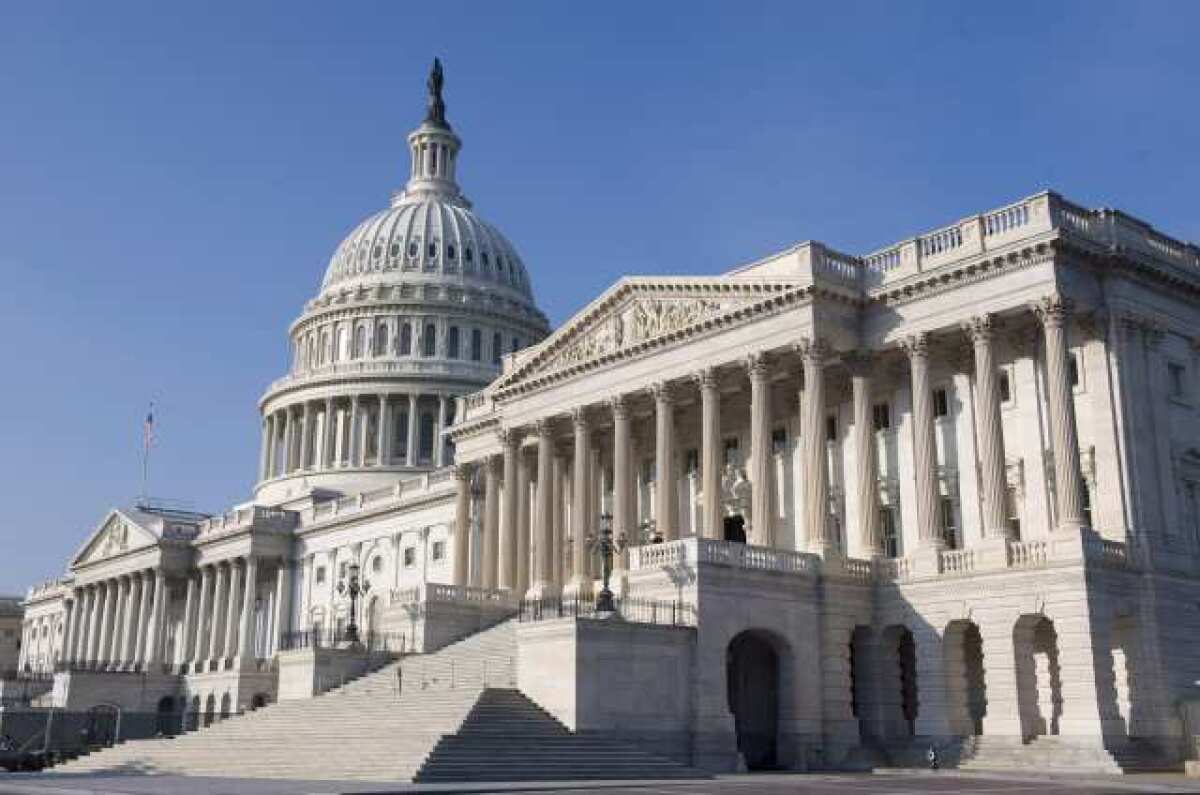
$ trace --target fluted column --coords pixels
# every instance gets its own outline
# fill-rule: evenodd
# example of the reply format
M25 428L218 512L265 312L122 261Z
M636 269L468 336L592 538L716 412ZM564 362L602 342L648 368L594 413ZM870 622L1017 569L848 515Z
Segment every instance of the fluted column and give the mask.
M221 654L223 638L221 617L221 610L224 604L228 589L230 565L219 565L215 566L214 579L214 589L211 610L211 624L209 632L209 640L207 656L208 668L212 670Z
M468 586L470 563L470 516L472 467L466 464L461 464L454 467L455 485L455 521L454 554L452 574L452 584L459 586Z
M1057 529L1061 531L1078 530L1086 526L1081 489L1082 477L1072 389L1069 373L1069 352L1066 335L1066 327L1072 306L1068 299L1056 295L1044 298L1034 306L1034 310L1043 326L1046 353L1047 401L1049 410L1057 512Z
M322 422L321 467L327 469L332 468L335 448L336 427L334 403L332 397L327 397L325 403L324 415Z
M828 553L836 549L836 541L830 534L828 499L828 477L826 457L825 410L825 360L827 352L824 343L818 340L803 340L798 347L802 360L804 383L802 399L802 414L803 476L807 485L804 504L805 524L810 550L821 553Z
M572 576L564 590L565 596L585 598L591 595L592 587L587 565L588 505L590 449L590 426L586 410L582 408L577 408L572 411L574 450L571 526L572 536Z
M258 566L258 558L250 554L246 559L238 638L237 657L242 668L255 659L254 648L254 619Z
M356 467L360 465L361 445L361 424L359 395L353 394L351 398L348 441L349 447L347 459L349 466Z
M144 570L137 574L132 575L139 579L139 593L138 610L134 635L133 661L135 668L144 670L147 654L147 641L149 633L151 600L152 574L150 570Z
M519 494L517 470L517 457L521 438L516 430L510 429L499 432L503 459L503 499L500 518L499 539L498 587L512 589L516 587L517 575L517 523Z
M750 477L752 485L751 537L754 544L762 546L774 546L774 524L771 431L770 383L768 360L761 354L753 354L747 358L746 364L751 387L751 451L753 455Z
M446 442L443 436L443 432L446 426L447 416L447 396L443 394L438 395L439 405L437 425L434 436L435 448L435 465L440 468L445 465Z
M190 653L190 640L196 624L195 617L197 606L197 581L195 576L189 572L187 581L183 619L180 636L175 644L173 664L180 671L186 666Z
M701 398L702 427L701 476L702 483L701 532L704 538L720 539L724 537L721 497L722 464L721 457L722 450L719 381L715 368L706 368L695 375Z
M1006 538L1012 535L1007 520L1006 502L1007 490L1006 463L1001 420L1001 399L994 350L994 318L990 314L972 317L963 327L973 343L976 377L975 400L983 532L985 538Z
M79 600L81 608L77 621L78 626L76 632L73 649L73 662L77 665L87 664L87 639L90 625L91 595L90 588L84 587L79 590Z
M929 374L929 334L921 333L907 337L904 344L910 362L913 429L914 476L916 487L916 502L919 543L921 547L938 549L944 545L943 529L938 508L939 497L932 387Z
M228 667L237 656L239 639L238 635L240 614L239 610L242 586L243 564L238 558L230 561L224 633L223 656ZM331 571L331 581L335 573Z
M215 588L213 581L213 567L205 565L201 569L200 591L194 642L191 658L191 670L195 672L203 669L208 650L210 634L214 623L211 616L213 592Z
M669 384L659 383L652 387L656 410L656 481L654 509L656 530L664 540L670 541L679 538L676 516L674 416L674 394Z
M855 489L858 512L858 542L863 555L880 556L884 554L884 543L880 528L880 505L871 377L872 359L869 354L862 352L845 359L850 370L853 399L854 444L856 469Z
M407 466L417 466L417 431L419 423L417 414L418 406L418 395L411 392L408 396L409 407L408 414L407 445Z
M565 474L567 467L564 457L555 449L552 468L553 475L552 502L552 520L553 566L551 579L557 590L564 586L564 567L566 528L565 488Z
M125 605L123 615L123 627L120 638L120 644L116 658L121 667L125 669L132 669L136 665L135 652L135 634L137 630L136 619L140 607L141 589L140 577L134 575L125 578L126 590Z
M64 633L62 660L64 664L70 664L76 661L76 646L81 614L81 589L73 589L70 604L67 613L67 624Z
M285 475L289 473L291 468L291 446L290 439L292 428L290 408L285 408L280 411L282 422L280 430L280 442L279 449L281 460L278 473L280 475Z
M125 615L128 608L128 598L127 579L123 577L114 578L115 603L113 614L113 622L107 655L109 670L116 670L120 668L121 658L121 646L123 639L123 630L125 622Z
M146 655L147 671L156 671L162 660L162 655L164 644L164 626L168 596L164 571L161 566L154 571L154 582L153 601L150 616L150 623L147 633L147 646Z
M482 551L480 583L482 588L490 590L497 588L500 502L500 480L501 458L494 455L489 457L485 465L485 484Z
M114 621L116 594L115 581L110 579L103 583L104 594L100 624L96 658L101 667L105 667L110 660L111 634Z
M294 562L290 559L285 557L280 559L276 574L274 608L274 617L272 623L272 636L267 644L268 656L272 655L278 651L281 637L288 634L292 631L291 619L292 611L292 574L295 569Z
M537 504L533 524L536 530L536 538L534 542L535 557L533 562L532 583L526 595L529 599L544 599L556 595L558 590L554 577L554 544L553 537L556 524L553 507L553 424L548 420L542 420L537 425Z
M387 466L390 462L389 442L390 434L390 417L388 395L381 393L378 397L379 403L379 414L377 432L377 466Z
M625 539L627 543L633 543L637 536L637 531L634 510L634 482L633 477L631 415L629 401L623 396L617 396L610 401L614 424L613 441L613 508L612 529L615 539ZM624 553L614 553L614 568L620 570L624 568Z
M528 590L531 583L531 569L536 565L531 560L531 547L536 546L533 537L535 531L531 522L531 495L532 483L531 468L528 455L518 447L517 455L516 522L516 563L515 586L516 593L523 594Z
M262 417L262 428L260 458L260 464L258 475L260 480L266 480L269 476L270 446L271 442L272 424L272 419L270 415Z

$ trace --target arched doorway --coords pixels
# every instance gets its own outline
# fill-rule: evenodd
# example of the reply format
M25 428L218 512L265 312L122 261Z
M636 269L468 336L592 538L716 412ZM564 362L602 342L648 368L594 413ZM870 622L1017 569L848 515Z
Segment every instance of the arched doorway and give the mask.
M227 692L221 697L220 708L220 718L223 720L229 717L231 713L231 697L229 692Z
M873 640L871 628L864 625L855 626L850 638L849 650L851 701L851 711L858 723L860 741L866 743L875 739L876 734L873 722L877 712L877 697L873 653Z
M267 696L262 693L255 693L251 700L250 707L251 710L256 710L267 705Z
M206 727L211 725L214 719L216 708L216 700L214 694L209 694L206 699L204 717L203 723Z
M774 644L767 634L760 631L750 630L737 635L727 647L727 691L729 708L734 718L738 750L749 770L771 769L778 766L778 730L780 682L780 660Z
M1045 735L1058 735L1059 721L1062 711L1062 698L1056 630L1052 621L1041 615L1026 615L1019 618L1014 627L1014 644L1018 699L1023 736L1027 739Z
M950 622L945 631L943 644L949 721L954 732L963 736L983 734L983 720L986 713L986 688L982 647L982 638L978 625L972 621L964 619Z
M738 515L724 517L723 526L723 537L725 541L730 541L740 543L746 543L747 538L745 530L745 521L743 516Z
M165 736L174 734L175 730L175 706L173 698L169 696L164 696L159 701L157 706L156 723L156 733Z
M199 728L201 721L201 698L197 695L191 699L190 716L189 714L187 729L192 730Z
M883 736L888 739L900 739L912 737L915 733L915 723L919 707L917 685L915 644L911 631L903 625L893 625L884 629L881 635L880 650L879 699Z

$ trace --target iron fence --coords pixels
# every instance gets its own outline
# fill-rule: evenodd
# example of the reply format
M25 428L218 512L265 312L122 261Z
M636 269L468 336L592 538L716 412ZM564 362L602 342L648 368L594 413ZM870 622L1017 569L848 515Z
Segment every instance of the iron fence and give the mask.
M288 651L307 648L328 648L351 647L352 641L369 653L388 653L399 654L405 652L407 639L405 633L360 632L352 639L344 629L321 629L290 632L280 634L279 651Z
M663 601L617 596L614 600L617 615L627 622L669 626L688 627L697 625L695 606L681 601ZM596 597L553 598L521 601L518 612L518 621L528 622L559 618L594 618L610 615L596 609Z

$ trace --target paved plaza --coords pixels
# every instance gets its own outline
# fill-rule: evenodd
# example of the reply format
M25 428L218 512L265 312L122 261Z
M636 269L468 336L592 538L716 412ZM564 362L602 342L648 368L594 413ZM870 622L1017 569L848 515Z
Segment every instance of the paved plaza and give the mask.
M817 795L848 793L867 793L882 795L914 795L931 792L958 792L1012 795L1028 793L1180 793L1200 791L1200 781L1177 775L1142 775L1122 777L1063 777L912 772L891 772L868 774L759 774L724 776L702 781L549 782L518 782L466 784L391 785L386 783L278 780L109 774L66 775L26 774L0 774L0 795L187 795L273 795L353 793L379 795L390 793L494 793L539 792L602 793L606 795Z

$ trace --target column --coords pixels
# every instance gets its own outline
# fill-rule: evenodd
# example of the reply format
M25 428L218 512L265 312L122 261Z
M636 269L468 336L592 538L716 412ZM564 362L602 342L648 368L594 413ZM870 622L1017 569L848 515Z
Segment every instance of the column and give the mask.
M702 409L702 451L701 456L702 500L700 532L704 538L722 539L724 534L721 499L721 486L723 463L721 459L722 451L719 384L716 368L706 368L694 376L700 390Z
M417 439L418 419L417 415L418 401L418 395L411 393L408 396L409 404L407 438L407 466L417 466Z
M292 576L294 569L293 561L286 557L280 559L277 570L274 604L273 632L267 643L268 655L276 653L279 648L280 639L293 631L291 620L292 610Z
M227 597L224 633L223 657L226 662L226 667L230 667L238 654L239 644L239 607L242 578L242 566L236 559L229 562L229 583L227 591ZM331 574L336 575L336 571Z
M280 431L280 440L279 451L282 459L278 474L285 475L291 470L291 452L290 437L292 429L292 425L290 419L290 410L285 408L279 413L282 418L282 423Z
M126 595L120 646L117 656L117 660L123 670L132 670L136 665L136 659L134 655L136 645L135 636L137 631L136 616L140 608L141 590L140 576L134 575L126 579Z
M472 471L471 465L459 464L454 467L455 485L455 514L454 553L451 584L458 586L467 586L470 566L470 509L471 499L470 490Z
M229 577L229 565L219 565L215 565L215 576L213 597L211 609L211 622L207 658L209 670L213 670L221 654L223 639L221 613L228 589Z
M93 584L91 588L89 629L86 644L86 662L89 668L94 666L97 660L99 644L99 633L100 617L102 609L101 600L100 584Z
M516 593L523 594L528 590L531 582L531 546L538 546L533 540L534 529L531 525L531 469L528 456L518 447L517 458L517 486L515 494L517 499L516 524L516 566L515 585Z
M302 406L301 415L301 427L299 460L297 468L301 470L308 470L311 452L310 448L311 442L310 405L308 401L305 401Z
M258 473L260 481L268 478L269 468L269 456L271 440L272 426L272 418L268 415L263 417L262 422L262 428L260 458L260 465Z
M206 631L211 632L213 622L211 617L212 607L212 598L215 586L212 581L213 567L205 565L201 569L201 575L198 612L197 612L194 642L191 658L191 671L196 672L202 670L208 648Z
M654 514L656 530L665 541L678 539L675 512L676 506L674 460L674 396L669 384L659 383L652 387L656 410L656 481Z
M586 598L591 595L592 583L587 574L588 497L590 478L589 474L590 452L590 428L586 410L580 407L572 411L574 439L574 452L571 523L572 539L572 576L564 591L564 598Z
M985 314L971 318L963 327L973 343L976 383L975 388L978 450L983 534L985 538L1007 538L1012 535L1008 525L1006 506L1007 488L1006 465L1001 420L1001 399L993 343L995 324L993 316Z
M802 398L802 412L803 476L807 485L804 501L805 524L810 550L824 554L836 551L837 540L829 536L828 477L826 458L824 364L827 352L823 341L805 339L798 346L802 359L804 386Z
M517 470L517 458L520 442L519 434L513 428L497 432L502 446L503 466L503 500L500 518L499 539L498 588L512 589L516 588L517 568L517 524L519 492Z
M113 616L113 624L108 655L109 663L109 668L119 670L122 661L121 654L123 638L124 619L128 606L128 584L126 578L121 577L114 580L115 600Z
M624 396L617 396L610 401L614 424L613 441L613 494L612 529L614 540L624 539L626 543L633 543L637 537L637 532L634 509L631 427L631 414L629 402ZM615 552L614 557L614 570L624 571L625 552Z
M435 437L435 460L436 466L440 468L445 465L446 442L443 436L443 432L446 426L447 416L447 396L443 394L438 396L439 402L438 422Z
M563 456L555 449L552 468L553 475L551 524L553 545L553 567L551 579L557 590L564 585L564 566L566 529L565 504L566 486L565 482L567 466Z
M554 561L555 547L553 539L556 525L553 508L554 450L553 426L550 420L543 420L537 423L537 504L533 521L536 537L533 545L536 557L533 562L532 584L525 597L531 599L552 598L558 591L554 577Z
M354 467L359 465L360 445L360 413L359 396L356 394L351 396L351 402L349 420L349 432L348 436L349 448L347 458L349 466Z
M64 633L62 660L66 667L75 661L76 638L80 621L81 609L80 601L81 589L73 589L70 605L67 611L67 624Z
M379 412L377 432L377 466L387 466L390 462L388 447L390 423L388 395L381 393L378 397L379 403Z
M90 617L90 592L87 587L77 589L78 614L76 620L77 627L73 635L72 662L77 666L86 663L86 640Z
M909 357L911 380L914 472L919 543L922 548L940 549L944 544L939 499L935 432L932 395L929 373L929 337L925 332L907 337L903 344Z
M103 582L104 594L96 658L101 667L106 667L111 660L110 654L111 650L111 635L115 619L116 582L110 579Z
M880 507L871 375L872 359L869 353L859 352L845 358L850 371L853 399L854 446L856 463L855 489L858 512L858 542L861 554L876 557L884 555L884 544L880 529Z
M257 557L250 555L246 559L238 641L237 656L242 668L255 660L254 638L254 619L257 583L258 563Z
M148 632L147 671L157 671L162 661L165 637L165 618L168 608L169 593L166 586L165 573L161 566L154 571L155 583L150 623Z
M326 400L322 424L322 433L321 456L322 467L327 469L332 468L335 443L336 423L335 419L333 398L329 396Z
M501 457L493 455L488 458L485 464L485 488L480 586L486 590L494 590L497 586L500 501L499 497Z
M1034 310L1043 326L1046 354L1047 394L1055 475L1055 490L1058 524L1057 529L1061 531L1077 531L1085 526L1081 488L1082 478L1075 419L1073 394L1069 376L1069 352L1065 331L1072 303L1060 296L1047 296L1035 305Z
M773 485L772 470L770 385L768 361L763 354L751 354L746 364L751 386L751 448L752 456L750 477L752 486L751 537L754 544L762 546L773 546L774 539L773 502L772 497Z
M189 641L195 629L195 614L197 607L197 580L190 572L187 577L187 584L182 628L180 637L176 640L173 664L177 670L182 672L188 661L190 646Z

